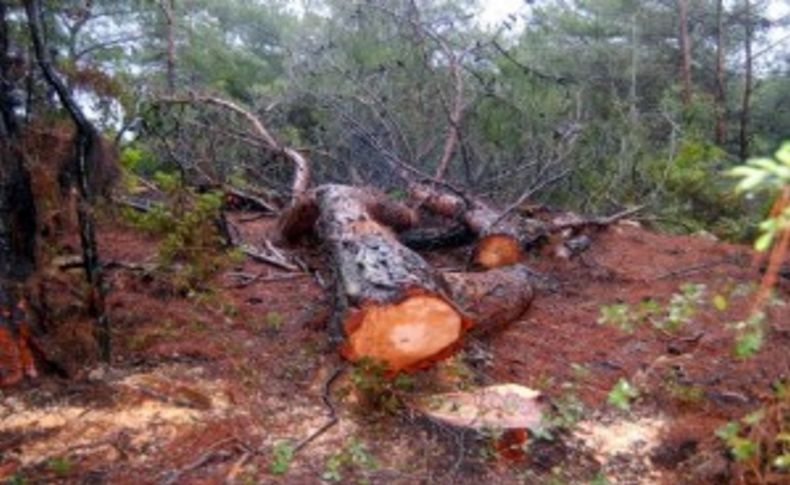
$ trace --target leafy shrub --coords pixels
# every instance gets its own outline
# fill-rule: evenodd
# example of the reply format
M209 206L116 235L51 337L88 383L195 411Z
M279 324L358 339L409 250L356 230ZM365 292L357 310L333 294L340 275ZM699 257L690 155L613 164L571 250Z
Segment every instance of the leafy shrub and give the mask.
M125 218L134 225L150 233L163 237L158 247L158 258L161 266L173 266L176 262L174 282L179 289L192 289L198 287L223 266L228 256L223 247L223 240L217 224L219 219L222 202L221 194L215 192L197 193L194 189L183 186L177 176L157 172L154 177L157 184L166 195L166 201L155 205L148 212L140 212L130 209L124 212Z

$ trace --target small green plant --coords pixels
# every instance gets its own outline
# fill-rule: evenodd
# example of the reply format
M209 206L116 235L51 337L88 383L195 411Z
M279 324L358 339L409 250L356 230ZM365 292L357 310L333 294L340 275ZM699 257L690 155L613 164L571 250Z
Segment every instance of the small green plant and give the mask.
M703 304L706 286L702 284L684 283L680 288L679 292L673 294L668 304L665 316L654 320L653 323L656 327L673 333L691 322L696 313L698 308Z
M12 475L8 480L8 485L27 485L28 483L27 479L25 477L22 473L18 472Z
M774 480L765 480L770 476L779 478L778 483L790 470L790 397L790 389L785 381L774 382L774 394L764 406L748 414L737 421L731 421L718 428L715 433L723 442L735 462L735 474L739 477L741 482L774 483Z
M705 285L692 283L685 283L671 296L666 308L662 309L661 304L653 299L644 299L634 306L623 303L605 305L600 308L599 324L613 326L625 332L632 333L636 327L644 322L650 322L656 328L673 333L691 322L696 313L698 308L704 304Z
M270 462L269 469L272 474L277 475L283 475L287 473L292 463L294 454L292 445L287 441L278 441L274 446L272 450L272 461Z
M63 477L69 474L72 468L71 461L66 457L52 457L47 463L47 468L59 477Z
M265 316L265 323L267 328L277 333L281 328L284 322L284 318L282 314L276 311L268 311Z
M754 356L762 346L764 341L764 327L766 318L766 314L761 311L756 311L743 320L729 325L735 330L736 334L733 350L733 355L738 358L744 359Z
M629 411L630 409L631 402L639 396L638 390L624 378L621 378L614 386L609 393L607 399L608 403L624 411Z
M374 456L370 453L365 444L356 438L350 438L341 451L330 456L325 463L324 470L321 476L322 480L333 482L344 482L343 472L363 472L374 470L378 468L378 463ZM357 483L370 483L364 478Z
M414 379L405 374L399 374L393 377L389 375L386 364L367 358L363 358L356 363L350 375L351 383L358 392L362 404L372 409L393 414L403 407L403 394L414 389Z

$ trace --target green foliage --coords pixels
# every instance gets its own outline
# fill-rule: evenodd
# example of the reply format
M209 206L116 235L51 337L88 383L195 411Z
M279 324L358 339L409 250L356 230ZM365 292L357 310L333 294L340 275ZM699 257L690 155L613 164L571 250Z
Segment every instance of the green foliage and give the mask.
M333 482L348 482L344 479L343 472L351 473L371 471L378 468L378 463L374 456L369 452L366 444L355 438L351 438L346 443L340 452L330 455L324 466L324 471L321 476L322 480ZM369 483L369 481L363 478L356 483Z
M765 191L772 192L782 189L790 190L790 141L786 141L776 152L773 158L755 158L748 160L746 164L734 168L728 173L733 177L740 178L735 190L740 193ZM760 251L765 251L771 247L777 235L784 230L790 230L790 204L779 208L778 213L766 219L759 224L760 235L755 242L755 248Z
M730 452L737 461L746 461L753 457L757 451L757 444L751 440L740 435L741 431L741 424L735 421L731 421L717 429L715 434L726 443Z
M72 464L70 460L66 457L54 457L49 459L47 463L47 468L59 477L63 477L69 474L72 468Z
M733 355L738 358L749 358L756 354L762 346L764 341L766 313L758 311L753 313L743 320L729 325L734 329L736 333L735 343L733 349Z
M288 441L278 441L274 446L272 450L272 459L269 465L269 471L275 475L283 475L287 473L290 468L294 456L293 447Z
M662 330L673 332L678 330L691 322L697 311L704 304L705 285L690 283L686 283L680 286L680 291L673 294L664 309L655 299L644 299L634 306L623 303L618 303L600 306L599 324L613 326L625 332L632 333L639 324L650 322L655 327Z
M163 237L158 246L158 256L160 265L167 266L179 265L174 268L174 284L180 289L193 289L198 287L210 278L228 260L217 224L222 203L221 194L216 192L197 193L194 189L183 186L177 175L157 172L154 177L157 184L167 195L167 201L156 205L146 212L140 212L130 209L123 212L126 220L145 231Z
M403 394L413 389L414 385L413 379L405 374L390 375L385 364L369 358L363 358L358 361L353 368L350 377L351 383L359 394L362 404L374 410L392 414L396 412L403 407Z
M267 328L276 331L280 330L284 321L284 317L280 312L274 311L268 311L265 316L265 321Z
M639 391L624 378L621 378L613 387L610 391L607 398L607 402L613 406L624 411L629 411L632 400L636 399L639 395Z

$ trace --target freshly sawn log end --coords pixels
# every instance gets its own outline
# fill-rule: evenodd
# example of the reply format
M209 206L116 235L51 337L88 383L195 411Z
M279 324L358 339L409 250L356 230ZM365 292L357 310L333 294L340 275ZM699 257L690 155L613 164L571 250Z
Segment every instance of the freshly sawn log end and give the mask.
M518 263L524 255L519 241L515 238L506 234L491 234L480 239L477 244L473 256L474 263L482 268L489 269L501 267Z
M346 342L342 350L343 355L351 361L367 358L386 363L389 371L393 372L414 370L427 366L450 353L460 344L464 331L470 324L463 315L443 298L434 294L422 292L413 293L399 302L382 304L368 304L350 313L345 323Z

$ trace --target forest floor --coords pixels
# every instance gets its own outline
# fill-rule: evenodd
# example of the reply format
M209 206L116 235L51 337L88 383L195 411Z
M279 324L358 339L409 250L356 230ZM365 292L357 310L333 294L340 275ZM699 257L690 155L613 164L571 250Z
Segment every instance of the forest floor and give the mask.
M287 443L296 443L327 422L328 411L323 401L325 382L343 365L324 328L331 308L330 296L311 274L288 274L248 259L218 275L209 292L175 295L157 275L118 267L110 272L108 308L113 327L114 357L112 366L75 367L69 379L47 376L0 393L0 478L15 483L321 483L608 483L657 483L723 483L732 479L733 466L714 430L761 407L771 395L771 384L790 375L790 306L771 305L764 347L750 360L732 357L735 332L729 324L746 318L759 277L750 248L718 242L709 237L657 234L627 220L594 234L590 249L568 260L533 254L528 262L554 282L539 292L525 316L491 337L471 337L447 366L418 375L417 394L442 374L452 374L465 385L515 382L544 392L566 429L550 437L532 440L525 458L506 460L491 453L490 442L431 423L407 408L391 412L367 409L352 390L356 375L346 369L328 394L337 409L338 423L290 458ZM133 229L103 223L99 234L104 259L141 264L155 259L157 241ZM636 311L655 301L654 320L672 307L671 299L688 283L699 284L689 318L675 329L658 329ZM627 412L607 403L610 390L623 377L640 391ZM258 242L273 231L272 219L238 222L247 241ZM464 250L426 256L439 266L463 266L466 254ZM602 311L621 303L632 305L614 320L628 329L597 323ZM790 301L790 280L781 279L776 298ZM319 266L318 249L301 249L303 259ZM242 283L237 274L257 275L256 281ZM79 331L68 337L81 349Z

